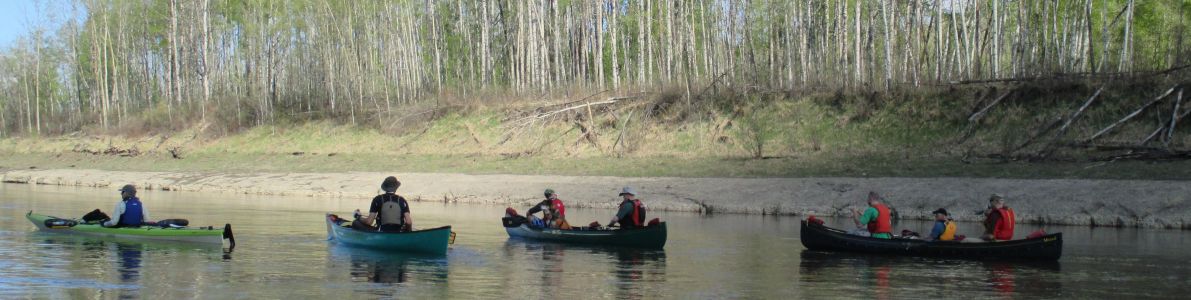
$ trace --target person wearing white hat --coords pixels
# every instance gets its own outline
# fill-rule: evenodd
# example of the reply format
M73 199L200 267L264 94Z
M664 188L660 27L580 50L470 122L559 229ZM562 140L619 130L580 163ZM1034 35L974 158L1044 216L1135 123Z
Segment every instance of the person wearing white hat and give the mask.
M618 212L609 223L609 226L619 223L622 229L628 229L641 228L646 226L646 207L636 196L635 190L631 187L625 186L619 194L624 200L620 203Z

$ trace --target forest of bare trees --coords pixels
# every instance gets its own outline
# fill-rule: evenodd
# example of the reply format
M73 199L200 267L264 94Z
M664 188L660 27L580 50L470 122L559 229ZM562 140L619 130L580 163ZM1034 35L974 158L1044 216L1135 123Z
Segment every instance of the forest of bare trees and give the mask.
M885 90L960 82L1045 77L1057 74L1097 76L1172 69L1188 65L1185 25L1191 18L1191 0L1066 0L1044 1L986 0L845 0L537 1L524 0L362 1L308 0L64 0L35 3L40 18L30 18L29 32L0 53L0 134L60 134L87 128L110 129L130 120L185 126L201 122L241 122L244 127L287 120L335 119L355 123L391 116L396 109L445 96L475 98L496 94L530 97L579 91L651 91L667 88L690 89L715 82L747 89L768 90L824 89Z

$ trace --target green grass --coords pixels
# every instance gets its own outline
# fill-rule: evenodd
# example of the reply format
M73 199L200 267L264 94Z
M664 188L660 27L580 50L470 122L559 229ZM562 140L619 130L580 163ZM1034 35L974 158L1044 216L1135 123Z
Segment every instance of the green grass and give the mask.
M0 139L0 169L55 168L85 168L144 171L249 172L455 172L481 174L529 174L712 177L930 177L1085 178L1191 180L1191 161L1155 162L1119 161L1110 163L1088 162L1087 153L1065 153L1068 162L1025 163L988 160L965 161L965 155L999 153L1021 142L1038 125L1080 103L1079 93L1006 102L990 112L976 134L962 145L955 142L967 126L966 117L979 98L970 91L947 91L872 98L867 96L814 95L786 98L720 99L742 109L696 111L693 117L679 117L681 108L647 115L648 102L593 113L595 119L588 123L584 112L519 128L513 121L523 116L502 108L480 108L450 112L426 123L395 122L390 127L350 126L327 121L259 126L227 136L212 137L194 128L147 136L76 135L55 137L21 137ZM1137 103L1108 98L1072 127L1069 136L1087 136ZM139 150L143 155L132 157L84 154L75 150L101 151L110 147ZM1146 121L1122 127L1120 136L1131 137L1151 129ZM598 146L581 137L576 122L594 126ZM764 138L763 159L753 159L753 136ZM1187 139L1186 127L1176 135L1176 144ZM171 158L170 149L180 151L182 159ZM623 118L633 113L626 126Z
M0 158L0 169L61 169L78 168L130 171L205 172L225 173L248 172L438 172L484 174L585 175L639 177L665 176L684 177L952 177L1047 178L1137 179L1154 180L1191 180L1188 170L1190 162L1142 162L1132 161L1109 163L988 163L966 164L957 160L944 158L872 156L845 158L792 157L776 159L652 157L633 157L625 158L597 157L562 159L539 157L508 159L493 156L461 155L339 154L332 156L323 153L302 155L263 153L225 153L199 154L178 159L153 155L129 158L75 153L8 153Z

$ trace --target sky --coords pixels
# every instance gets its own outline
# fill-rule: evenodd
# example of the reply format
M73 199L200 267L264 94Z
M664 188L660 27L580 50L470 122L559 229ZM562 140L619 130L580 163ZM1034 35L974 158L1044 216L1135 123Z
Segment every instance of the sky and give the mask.
M0 0L0 49L8 48L19 36L27 32L27 25L28 21L34 21L27 18L34 16L29 15L32 6L29 0Z

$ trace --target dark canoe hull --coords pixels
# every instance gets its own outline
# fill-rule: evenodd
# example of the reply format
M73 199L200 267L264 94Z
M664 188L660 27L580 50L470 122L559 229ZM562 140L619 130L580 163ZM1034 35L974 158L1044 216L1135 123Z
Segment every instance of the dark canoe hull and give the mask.
M666 223L664 222L642 229L612 230L571 230L549 229L534 229L524 224L513 227L505 227L510 237L540 241L601 246L608 246L653 249L663 249L666 242L667 236Z
M446 253L451 239L451 226L445 226L437 228L407 232L399 232L391 233L357 230L340 225L347 220L338 219L330 213L325 217L329 239L350 246L397 252L442 255Z
M801 223L801 240L806 249L824 251L835 251L892 255L957 258L987 260L1058 260L1062 252L1062 236L1060 232L1033 239L981 243L935 242L907 239L882 239L850 235L840 230L816 224L809 224L804 219Z

